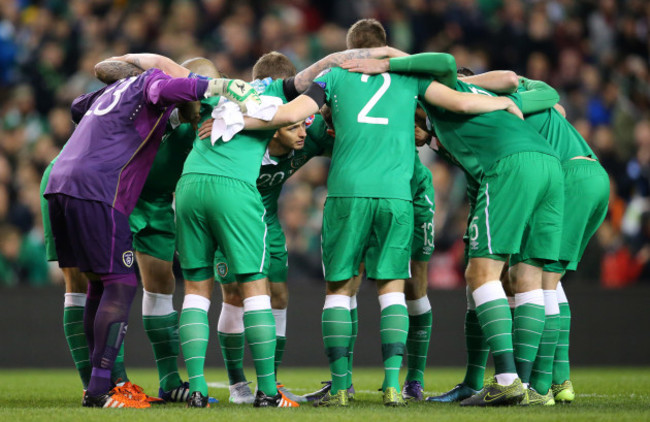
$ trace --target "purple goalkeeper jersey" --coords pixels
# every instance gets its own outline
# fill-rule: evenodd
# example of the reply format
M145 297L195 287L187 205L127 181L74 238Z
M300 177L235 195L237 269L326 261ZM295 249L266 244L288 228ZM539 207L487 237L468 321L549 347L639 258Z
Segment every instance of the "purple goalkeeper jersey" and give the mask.
M158 149L169 117L176 103L194 101L203 97L208 81L203 79L171 78L158 69L151 69L140 75L120 80L98 91L80 96L72 103L72 116L79 124L63 149L51 171L45 195L60 193L77 198L104 202L127 215L131 213L137 201Z

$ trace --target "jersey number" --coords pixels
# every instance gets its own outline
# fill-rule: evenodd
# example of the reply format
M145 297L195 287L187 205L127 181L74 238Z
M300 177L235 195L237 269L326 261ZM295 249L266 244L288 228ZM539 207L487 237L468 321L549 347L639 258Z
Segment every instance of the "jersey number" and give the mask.
M94 108L89 109L86 113L86 115L93 114L97 116L102 116L110 112L118 103L122 95L127 88L134 82L137 77L133 76L123 81L118 85L112 87L106 90L102 95L96 102ZM107 106L102 108L106 96L112 92L113 99L111 103Z
M428 223L423 223L421 227L423 229L424 239L424 247L433 247L434 245L434 225L433 221Z
M389 88L391 81L389 73L382 73L381 75L384 80L382 85L378 91L374 94L358 114L357 120L361 123L388 125L390 119L383 117L369 117L368 114ZM361 81L365 83L368 81L370 75L364 74L361 77Z

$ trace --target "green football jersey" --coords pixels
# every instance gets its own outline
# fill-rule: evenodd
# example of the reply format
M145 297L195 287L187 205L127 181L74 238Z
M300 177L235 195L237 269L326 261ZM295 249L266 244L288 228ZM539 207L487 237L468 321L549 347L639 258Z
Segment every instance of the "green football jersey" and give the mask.
M256 180L259 175L262 160L269 142L276 131L272 130L244 131L237 133L230 141L224 142L220 137L213 146L210 139L199 139L198 134L194 141L194 146L187 159L182 174L196 173L223 176L237 179L255 186ZM259 94L278 97L285 103L287 102L283 89L283 81L279 79L270 82L263 92L259 89L260 83L255 86ZM218 101L212 97L201 101L201 122L209 118Z
M514 115L505 111L497 111L489 113L473 115L456 113L422 102L423 107L432 123L439 141L473 180L480 181L487 170L500 159L519 152L538 152L550 155L557 156L543 137L532 128ZM494 96L498 95L477 86L458 80L456 84L456 91Z
M145 183L140 197L146 200L152 200L163 199L171 202L176 185L182 174L184 162L191 150L196 134L191 124L187 123L183 123L175 127L168 121L167 127L150 171Z
M278 201L283 185L289 177L310 160L314 156L324 155L331 151L334 139L326 133L326 127L322 118L320 115L316 115L312 124L307 130L307 135L304 146L301 150L295 150L282 157L273 157L268 155L268 149L263 159L260 174L257 180L257 187L261 195L268 216L277 214Z
M574 157L580 156L597 158L587 143L577 130L553 107L547 110L525 115L525 121L547 140L562 162L567 161ZM517 92L525 92L525 89L521 83ZM509 97L517 98L518 94L514 94Z
M416 194L421 183L427 179L431 179L431 172L421 161L416 147L414 163L414 171L413 176L411 180L411 193L414 198Z
M410 185L414 166L414 116L418 96L423 96L431 81L415 76L386 73L371 76L347 71L340 68L333 68L323 73L314 81L324 89L327 102L331 108L336 135L328 181L328 197L357 197L390 198L412 200Z

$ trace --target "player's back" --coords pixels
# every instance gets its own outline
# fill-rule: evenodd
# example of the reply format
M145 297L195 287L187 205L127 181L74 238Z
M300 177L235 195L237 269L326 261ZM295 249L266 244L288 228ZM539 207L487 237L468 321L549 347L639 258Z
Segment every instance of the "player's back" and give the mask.
M188 156L183 170L183 174L197 173L229 177L238 179L255 186L264 154L267 146L276 130L250 130L238 133L229 141L225 143L221 137L213 145L210 139L201 139L197 136L192 150ZM254 85L260 95L274 96L282 99L283 103L287 102L283 89L283 79L271 81L269 77L269 82L262 93L258 83ZM205 120L210 117L213 109L219 102L212 97L201 101L201 121Z
M332 162L328 180L328 197L373 197L411 200L410 181L413 173L414 153L414 117L418 95L424 95L429 82L413 76L385 73L372 76L348 72L339 68L332 68L329 72L318 77L315 81L325 89L328 103L331 108L336 137L332 155Z
M478 180L497 161L507 156L521 152L538 152L550 155L556 155L545 140L531 127L514 115L505 111L496 111L489 113L473 115L456 113L423 103L424 108L433 124L437 136L443 146L460 165L467 172ZM484 89L458 80L456 87L456 91L492 96L498 95Z
M562 162L564 162L578 156L596 158L596 156L580 133L555 109L551 108L537 113L526 115L524 120L530 125L547 140Z
M100 90L91 100L81 97L73 105L73 116L86 110L77 127L65 146L52 170L46 194L60 193L79 198L104 202L129 215L136 201L153 160L169 114L173 109L152 104L146 93L150 85L163 75L160 70L152 69L140 75L120 80Z

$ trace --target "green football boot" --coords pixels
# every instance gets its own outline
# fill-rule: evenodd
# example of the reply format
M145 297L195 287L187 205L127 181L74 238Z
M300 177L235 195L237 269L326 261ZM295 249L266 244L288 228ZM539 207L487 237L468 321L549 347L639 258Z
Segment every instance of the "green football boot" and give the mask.
M400 391L393 387L387 387L383 394L383 402L385 406L390 407L394 407L405 406L406 404Z
M460 406L496 406L515 405L521 402L525 395L526 391L518 377L512 384L505 386L498 384L496 380L484 387L479 393L461 401Z
M567 380L560 384L553 384L551 388L554 398L555 402L560 403L571 403L575 398L575 392L573 388L571 380Z
M526 392L525 396L519 404L522 406L554 406L555 402L551 388L544 396L530 387Z
M314 401L314 407L349 407L349 394L347 389L341 389L336 394L332 395L330 391L329 391L321 398Z

